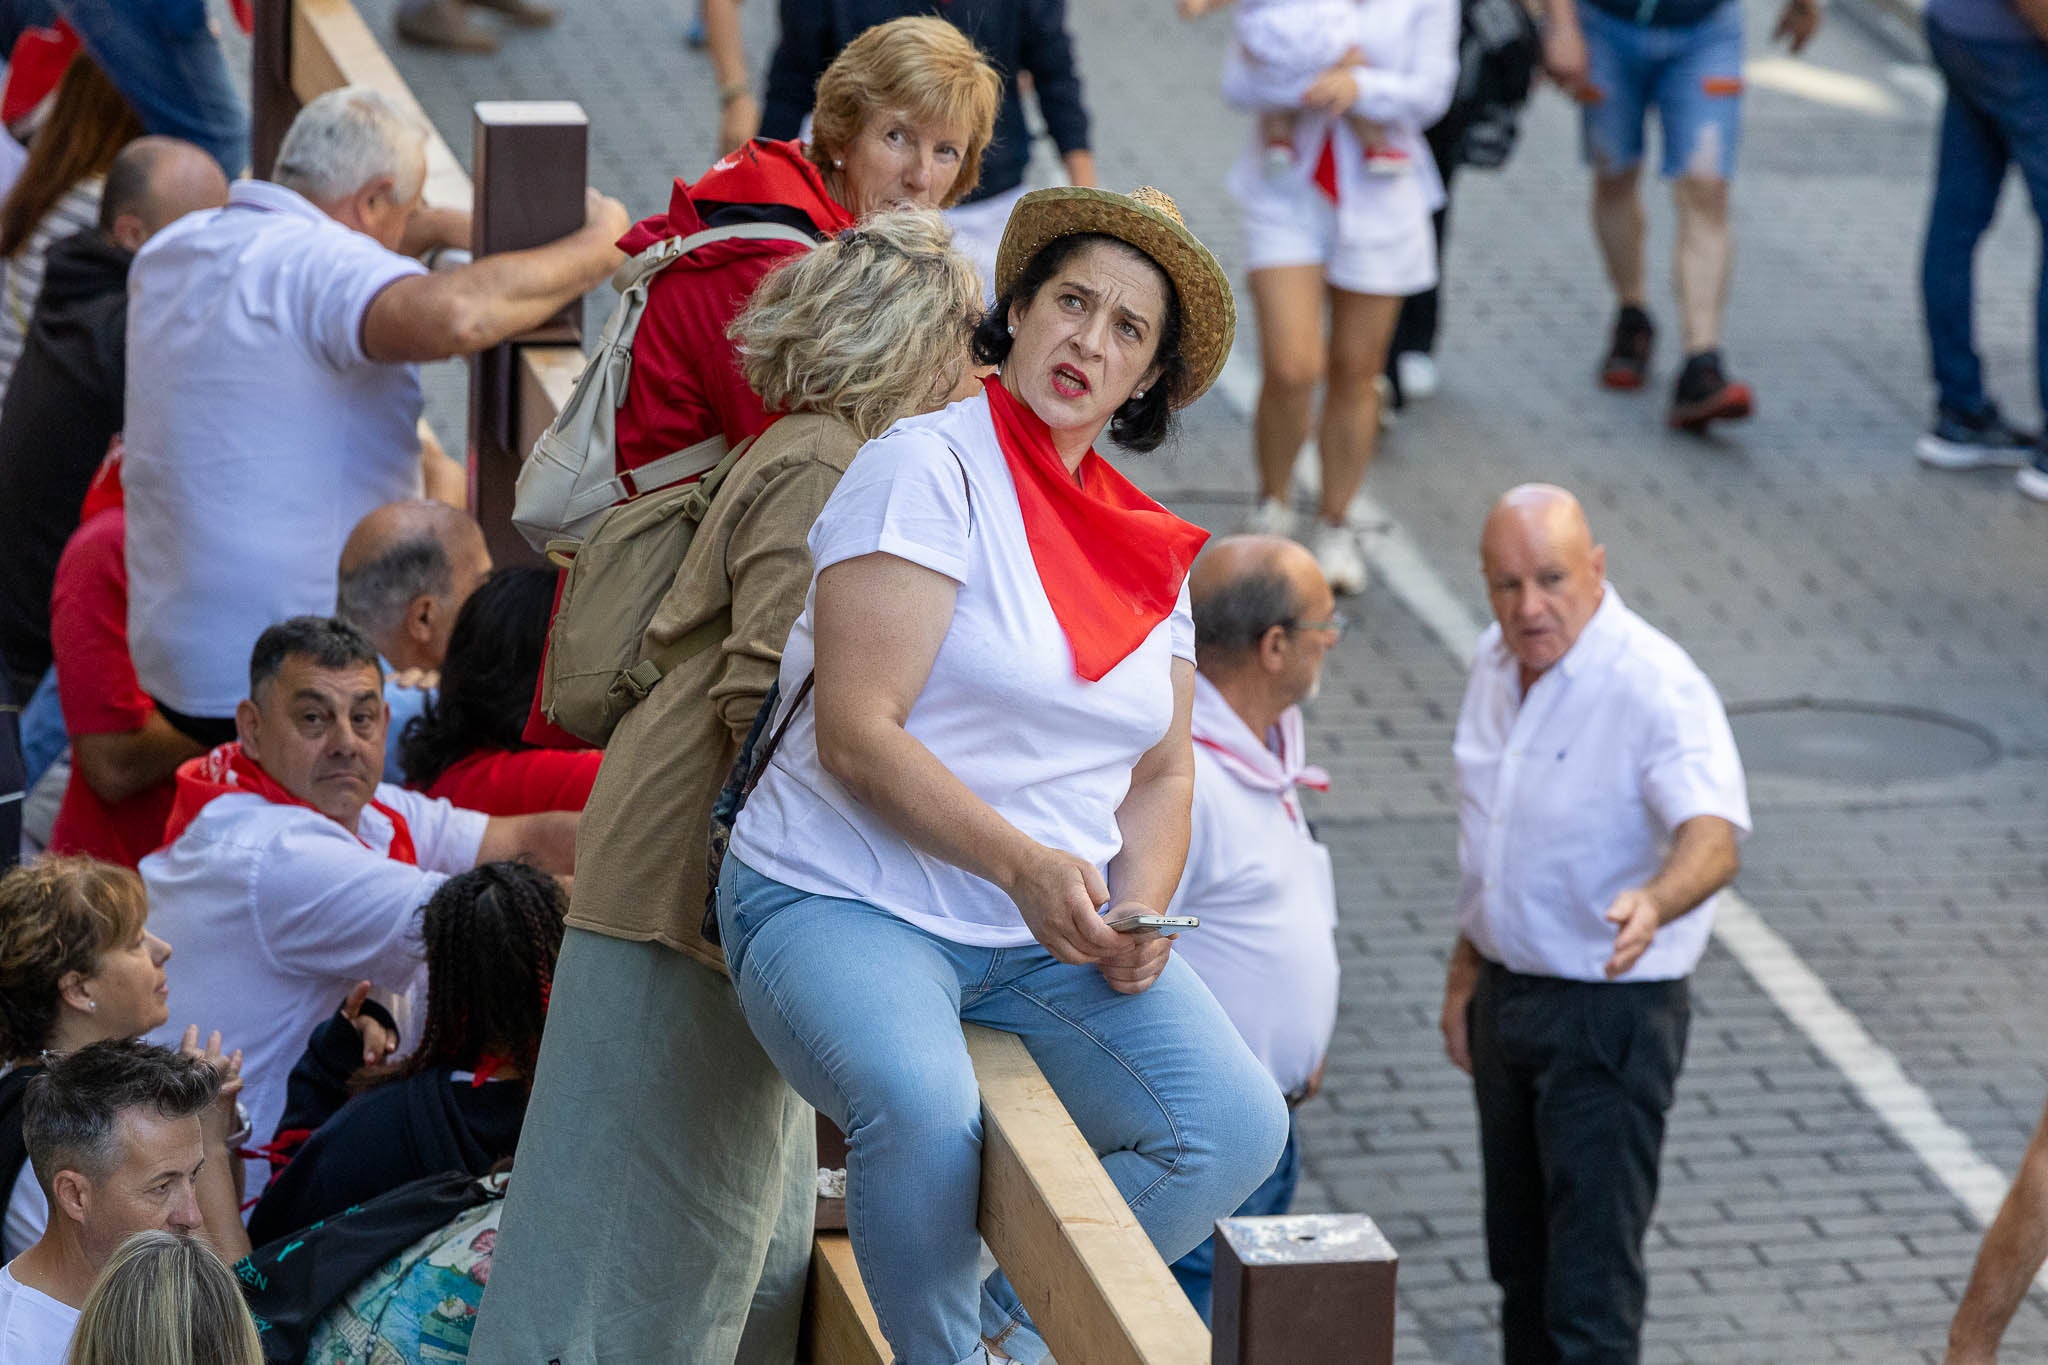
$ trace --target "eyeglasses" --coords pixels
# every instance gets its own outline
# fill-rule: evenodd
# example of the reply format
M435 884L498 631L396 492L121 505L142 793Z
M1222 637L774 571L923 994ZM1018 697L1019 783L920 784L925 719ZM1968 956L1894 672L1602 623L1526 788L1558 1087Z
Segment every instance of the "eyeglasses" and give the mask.
M1349 616L1341 612L1334 612L1327 620L1307 622L1282 622L1283 628L1293 631L1327 631L1341 639L1350 622Z

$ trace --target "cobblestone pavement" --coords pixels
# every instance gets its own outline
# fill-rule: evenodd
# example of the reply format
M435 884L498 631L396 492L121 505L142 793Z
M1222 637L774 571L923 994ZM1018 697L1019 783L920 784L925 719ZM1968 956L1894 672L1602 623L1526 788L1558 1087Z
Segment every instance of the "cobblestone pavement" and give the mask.
M1735 210L1740 251L1727 335L1731 364L1761 392L1757 419L1708 442L1664 432L1662 397L1602 395L1589 380L1611 307L1586 227L1571 111L1550 91L1537 97L1508 170L1464 178L1456 210L1441 394L1390 432L1369 488L1474 611L1482 611L1472 549L1485 504L1509 483L1542 476L1582 493L1628 600L1689 647L1734 705L1812 696L1936 710L1996 737L1999 761L1969 776L1884 788L1754 775L1756 829L1740 889L1994 1165L2011 1170L2047 1091L2039 961L2048 860L2041 791L2048 774L2048 511L2025 505L2003 475L1930 475L1909 454L1929 404L1914 282L1934 124L1933 79L1837 12L1807 57L1851 79L1852 108L1787 93L1802 69L1773 63L1754 70ZM1434 1025L1455 882L1455 796L1447 751L1463 670L1398 601L1378 591L1333 659L1312 736L1339 785L1316 809L1340 876L1345 989L1327 1097L1305 1111L1304 1207L1369 1211L1402 1250L1400 1360L1473 1362L1497 1358L1495 1292L1485 1277L1470 1091L1441 1058ZM1719 947L1695 977L1695 1022L1650 1249L1652 1361L1933 1360L1980 1235L1963 1208ZM551 34L512 34L497 58L453 58L393 48L402 71L460 151L475 98L578 98L591 113L593 180L644 213L708 161L716 101L706 62L683 48L678 0L575 5ZM1227 19L1183 26L1167 0L1076 0L1073 12L1106 184L1165 186L1236 274L1242 239L1220 177L1243 132L1213 93ZM1206 525L1229 528L1251 492L1245 419L1213 396L1192 410L1178 447L1137 465L1137 478ZM2030 417L2028 301L2037 243L2016 186L1980 259L1981 332L1993 385L2009 408ZM2008 1337L2010 1359L2048 1356L2048 1319L2037 1295ZM1669 205L1651 196L1653 274L1662 278L1670 240ZM442 429L459 430L459 389L442 375L431 390ZM754 51L765 55L774 15L766 1L747 7ZM1749 0L1754 55L1774 16ZM361 0L382 33L392 0Z

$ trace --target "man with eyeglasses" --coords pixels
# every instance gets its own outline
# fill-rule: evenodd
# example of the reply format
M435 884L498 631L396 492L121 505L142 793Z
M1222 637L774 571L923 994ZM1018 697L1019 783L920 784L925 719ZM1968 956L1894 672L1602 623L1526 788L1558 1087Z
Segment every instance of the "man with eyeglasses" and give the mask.
M1197 674L1192 720L1196 767L1188 860L1169 913L1199 916L1202 925L1178 938L1174 948L1197 971L1294 1108L1318 1092L1335 1019L1339 970L1334 936L1335 902L1330 860L1305 817L1296 787L1327 790L1328 777L1305 761L1303 720L1298 704L1316 694L1324 658L1347 624L1311 552L1285 537L1246 535L1213 541L1192 572L1189 589L1196 630ZM1239 1216L1280 1215L1290 1208L1298 1175L1297 1142L1292 1134L1275 1171L1236 1211ZM1214 1240L1205 1242L1172 1267L1205 1321L1209 1317Z
M1453 743L1460 791L1459 932L1447 979L1441 1026L1449 1059L1472 1076L1478 1110L1490 1274L1503 1290L1501 1325L1506 1365L1637 1361L1647 1289L1642 1247L1656 1197L1663 1131L1690 1024L1687 982L1707 943L1717 893L1734 877L1750 821L1742 766L1722 704L1711 683L1679 646L1621 603L1578 501L1562 488L1534 483L1512 489L1496 503L1482 531L1481 563L1496 622L1479 640Z

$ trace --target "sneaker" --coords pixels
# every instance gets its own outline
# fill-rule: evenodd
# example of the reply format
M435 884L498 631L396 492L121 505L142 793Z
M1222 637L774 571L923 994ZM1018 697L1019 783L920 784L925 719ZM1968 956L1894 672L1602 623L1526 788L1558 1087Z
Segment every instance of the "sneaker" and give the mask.
M2020 468L2034 463L2038 447L2036 439L2009 426L1994 404L1987 403L1982 412L1970 417L1944 405L1938 406L1934 427L1919 438L1914 451L1919 462L1934 469L1961 470L1991 467Z
M1610 349L1600 371L1600 383L1605 388L1629 391L1640 389L1646 381L1654 342L1655 330L1653 322L1644 310L1633 305L1624 305L1618 312L1613 328Z
M1276 498L1268 498L1260 501L1245 519L1243 530L1248 534L1275 536L1285 538L1291 536L1293 528L1293 512L1285 502Z
M2018 471L2015 477L2016 486L2021 493L2034 501L2048 503L2048 446L2037 446L2032 460Z
M1397 354L1395 362L1395 372L1398 390L1402 400L1426 400L1438 392L1440 381L1439 372L1432 356L1428 352L1408 351Z
M1753 410L1753 394L1747 385L1728 379L1723 372L1718 351L1707 350L1689 358L1679 376L1667 420L1669 427L1703 434L1711 421L1747 418Z
M461 0L436 0L421 8L400 10L394 28L401 39L418 45L474 54L493 54L499 49L499 39L491 30L474 22Z
M557 12L554 8L529 0L467 0L476 8L491 10L516 26L530 28L541 28L551 26L557 19Z
M1313 532L1309 548L1334 593L1353 595L1364 593L1368 580L1367 567L1356 532L1349 527L1319 523Z

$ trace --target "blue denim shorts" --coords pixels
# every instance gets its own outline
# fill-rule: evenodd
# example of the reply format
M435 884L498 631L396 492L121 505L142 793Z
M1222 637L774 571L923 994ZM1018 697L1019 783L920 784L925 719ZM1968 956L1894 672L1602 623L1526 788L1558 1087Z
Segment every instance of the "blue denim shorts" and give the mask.
M1729 0L1703 19L1691 25L1659 26L1635 23L1583 2L1577 7L1588 50L1590 83L1595 96L1582 106L1583 149L1586 160L1602 175L1631 171L1644 160L1646 115L1654 105L1662 132L1662 175L1669 180L1687 175L1724 180L1732 179L1739 139L1743 62L1742 13L1738 0Z

